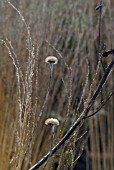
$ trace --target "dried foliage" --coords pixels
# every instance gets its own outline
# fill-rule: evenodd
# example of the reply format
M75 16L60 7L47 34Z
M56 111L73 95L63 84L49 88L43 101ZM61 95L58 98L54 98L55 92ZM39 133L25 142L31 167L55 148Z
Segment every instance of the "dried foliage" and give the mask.
M98 21L99 11L94 11L98 2L87 0L73 1L75 0L62 1L44 0L31 2L27 0L23 1L21 0L6 2L2 0L0 3L0 9L1 13L0 20L0 37L1 41L0 48L0 70L1 74L0 79L0 162L0 168L7 170L7 169L24 170L28 169L41 159L41 166L45 161L44 169L68 169L79 168L77 162L83 151L89 135L90 135L89 141L90 143L86 153L87 163L87 169L108 169L113 170L113 165L114 141L113 134L114 128L113 117L114 106L113 102L114 96L108 101L98 114L91 119L84 119L89 115L96 111L106 100L112 92L114 88L113 80L114 76L112 71L111 60L113 64L113 56L111 55L106 58L102 58L102 54L105 44L108 50L113 47L113 24L112 19L114 12L111 6L113 2L109 0L103 2L100 32L99 37L99 25ZM58 119L60 124L55 128L53 133L50 127L45 126L45 120L52 117ZM47 56L56 56L59 62L55 65L44 63ZM91 156L92 165L88 164ZM42 159L46 153L47 155L42 163ZM52 149L54 143L56 149ZM103 65L106 69L104 74ZM99 45L100 47L100 55L99 52ZM64 138L65 133L67 137ZM81 116L81 119L77 119Z

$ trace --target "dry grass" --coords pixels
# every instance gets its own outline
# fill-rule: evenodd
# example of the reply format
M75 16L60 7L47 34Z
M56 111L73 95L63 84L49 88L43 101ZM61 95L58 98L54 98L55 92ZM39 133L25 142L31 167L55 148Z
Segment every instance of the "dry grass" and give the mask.
M45 120L50 117L54 117L60 120L60 126L55 129L55 143L57 143L74 122L83 110L83 101L77 111L77 108L87 76L88 67L87 60L88 59L90 66L89 82L87 82L85 93L83 97L85 101L90 97L98 83L103 71L101 67L98 71L97 77L94 83L90 95L90 86L95 75L98 56L98 12L93 9L97 3L83 0L79 1L68 0L70 1L48 1L43 0L31 2L27 0L25 1L19 0L21 1L12 1L15 7L22 13L18 15L18 12L7 3L3 1L0 2L0 9L1 13L0 20L0 38L5 40L6 46L0 45L0 70L1 74L0 79L0 160L0 169L6 170L9 169L22 169L26 170L39 160L50 150L51 144L51 132L50 128L45 126ZM101 164L99 159L102 159L102 169L113 169L113 147L114 139L112 134L114 130L113 118L113 97L102 111L101 109L101 114L97 116L89 121L90 133L90 149L87 156L92 158L92 170L100 168ZM85 126L81 126L73 135L69 141L50 159L46 167L48 170L52 168L59 169L73 169L76 163L75 161L81 153L86 138L80 140L75 144L77 140L86 130ZM114 12L112 8L110 8L110 0L105 0L104 4L102 22L102 43L106 44L107 49L110 49L110 44L114 45L112 40L113 35L113 27L112 18ZM44 62L47 55L53 55L57 57L59 62L54 67L50 88L50 90L46 99L44 99L49 80L49 66ZM113 74L111 74L96 102L99 103L107 97L113 88ZM105 66L110 61L112 56L109 56L109 58L104 60ZM37 128L34 133L34 125L39 118L39 120ZM22 20L21 14L24 16L26 23ZM8 47L11 53L10 57L6 47ZM43 111L41 117L37 116ZM28 150L28 145L31 140L31 143ZM27 26L28 24L30 27L30 31ZM13 58L15 62L11 62ZM103 141L107 138L106 142ZM9 40L11 40L11 45Z

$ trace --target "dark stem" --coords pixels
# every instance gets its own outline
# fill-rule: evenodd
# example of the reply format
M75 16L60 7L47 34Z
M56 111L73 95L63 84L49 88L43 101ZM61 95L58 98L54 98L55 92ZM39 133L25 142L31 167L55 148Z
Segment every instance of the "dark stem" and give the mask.
M101 51L101 23L102 11L102 0L100 0L99 9L99 51Z
M95 100L99 94L102 88L105 83L110 72L114 64L114 57L105 71L104 75L101 80L99 84L92 97L90 100L90 102L89 102L87 110L91 110L90 109L92 106ZM88 112L85 114L85 118L87 116Z
M44 170L52 154L52 150L54 146L54 137L55 125L50 126L52 127L52 141L51 145L50 154L43 168L43 170Z
M99 33L99 52L101 52L101 26L102 12L102 0L100 0L99 7L99 31L98 29ZM101 62L104 73L105 72L105 68L102 60L102 56L101 58Z
M114 90L110 95L105 101L106 102L102 102L104 103L92 114L84 118L86 119L91 117L98 113L106 104L112 96L114 94Z
M50 81L52 79L53 67L53 63L50 62Z

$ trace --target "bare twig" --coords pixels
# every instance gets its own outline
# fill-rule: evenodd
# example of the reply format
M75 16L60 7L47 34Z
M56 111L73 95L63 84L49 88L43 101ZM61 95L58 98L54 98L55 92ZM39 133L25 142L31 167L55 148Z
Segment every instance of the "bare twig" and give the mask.
M101 25L102 13L102 9L103 3L102 5L102 0L100 0L99 5L94 9L98 10L99 8L99 26L98 30L99 34L99 52L101 52ZM102 56L101 58L101 62L103 70L104 72L105 70L105 68L102 60Z
M113 94L114 96L114 90L110 95L102 104L94 113L84 118L86 119L91 117L98 113L106 104L112 96Z
M90 100L89 104L88 105L88 109L86 110L91 110L90 109L92 106L95 100L99 94L108 77L112 68L113 68L114 63L114 59L113 58L106 70L103 77L102 78L99 84L92 97ZM85 118L87 116L88 112L88 111L85 113Z
M100 0L99 7L99 52L101 49L101 23L102 11L102 0Z

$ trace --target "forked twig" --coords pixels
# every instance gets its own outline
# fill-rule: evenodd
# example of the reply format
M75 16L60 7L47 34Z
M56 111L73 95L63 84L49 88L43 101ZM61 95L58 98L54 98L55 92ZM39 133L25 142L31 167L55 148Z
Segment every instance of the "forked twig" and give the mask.
M95 112L90 115L84 118L86 119L91 117L97 114L106 104L109 100L114 94L114 90L109 96L102 104Z

